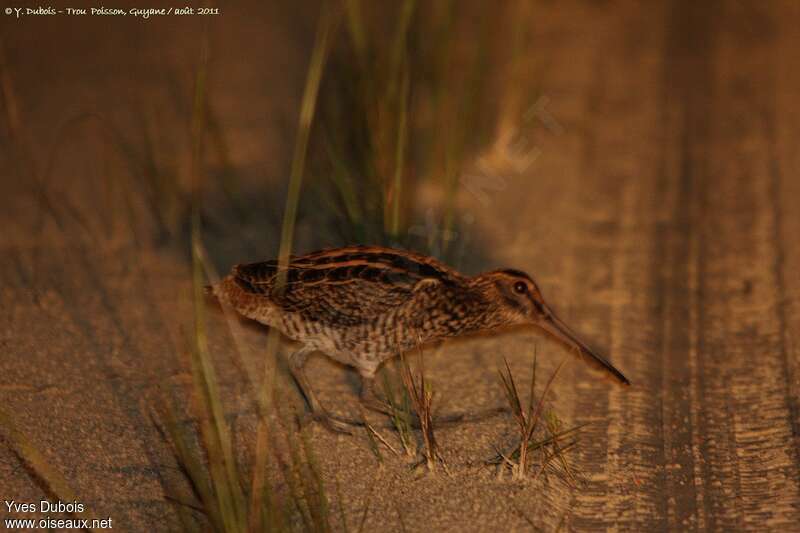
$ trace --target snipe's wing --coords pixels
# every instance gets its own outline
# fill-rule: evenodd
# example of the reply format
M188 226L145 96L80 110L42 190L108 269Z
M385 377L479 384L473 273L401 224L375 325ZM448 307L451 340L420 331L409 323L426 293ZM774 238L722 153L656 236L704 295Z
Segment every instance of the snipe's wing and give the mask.
M378 320L392 310L409 302L420 287L445 286L463 283L464 278L459 273L430 257L387 248L358 246L328 250L291 258L288 268L280 269L277 261L271 261L241 265L234 268L234 277L241 287L249 292L265 296L285 311L300 313L307 319L338 327L348 327ZM284 285L279 287L279 272L284 274Z

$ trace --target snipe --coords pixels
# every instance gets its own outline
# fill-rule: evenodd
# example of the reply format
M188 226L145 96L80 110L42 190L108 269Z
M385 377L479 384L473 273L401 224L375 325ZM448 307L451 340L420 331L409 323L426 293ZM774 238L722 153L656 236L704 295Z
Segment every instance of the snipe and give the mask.
M318 400L307 379L303 369L307 357L316 350L357 369L362 377L361 399L371 407L378 403L373 388L375 373L383 362L426 341L514 325L530 324L543 329L621 384L629 385L628 379L610 363L579 340L545 303L537 286L526 273L510 269L496 270L469 278L433 258L401 250L371 246L350 246L292 257L285 273L285 285L278 287L278 261L271 261L233 266L232 273L210 289L214 295L244 316L280 330L284 335L301 343L301 347L289 356L289 367L308 402L314 417L332 430L345 431L344 425L330 417Z

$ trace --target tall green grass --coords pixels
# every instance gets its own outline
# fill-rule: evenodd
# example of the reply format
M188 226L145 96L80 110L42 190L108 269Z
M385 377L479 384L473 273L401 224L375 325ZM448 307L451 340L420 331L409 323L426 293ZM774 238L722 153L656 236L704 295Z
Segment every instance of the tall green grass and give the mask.
M451 242L458 222L457 203L461 176L493 142L500 128L521 119L520 104L530 98L530 74L525 68L530 49L524 35L529 19L519 20L524 2L495 3L463 1L371 3L360 0L347 0L344 4L346 25L333 44L319 105L319 120L314 130L313 184L325 215L336 220L341 241L409 246L450 258ZM439 191L440 196L432 210L435 224L421 237L408 230L426 222L419 203L422 188ZM503 38L504 27L514 28L511 44Z
M263 380L254 379L253 369L248 370L254 389L254 402L257 407L257 424L252 469L238 463L207 343L203 300L204 273L212 269L205 261L200 235L199 199L203 181L200 166L205 107L205 72L202 64L197 75L192 129L193 135L192 175L196 193L192 221L192 255L194 326L191 354L195 403L201 449L192 446L195 436L178 424L176 415L169 410L162 413L163 424L182 470L186 475L197 503L188 505L183 501L181 512L186 530L194 530L198 522L187 516L186 507L200 511L215 531L233 532L293 530L298 520L305 531L331 531L334 523L328 495L311 444L303 433L296 433L290 428L284 431L289 458L284 458L276 451L278 431L274 421L280 417L271 404L274 387L277 334L272 330L268 338L265 371ZM302 103L282 230L279 260L286 264L290 253L310 131L332 23L331 15L327 10L322 13L310 64ZM279 470L288 489L280 493L269 476L269 470ZM339 525L347 529L340 506Z
M204 267L199 249L199 230L195 225L193 253L193 303L195 323L190 352L194 410L190 412L197 424L181 424L176 408L167 400L158 411L158 421L174 451L176 460L190 487L192 499L188 501L178 493L167 495L175 503L185 531L212 530L222 532L273 531L295 531L298 527L305 531L331 531L335 525L342 526L343 510L336 520L311 443L303 432L296 432L287 421L282 422L283 431L275 424L280 417L263 403L257 410L257 431L251 466L242 464L236 451L216 373L208 348L204 312ZM277 438L282 433L285 439L287 453L285 457L277 451ZM274 475L279 475L287 488L282 490L277 487ZM196 512L206 520L197 520ZM264 396L271 397L270 390Z

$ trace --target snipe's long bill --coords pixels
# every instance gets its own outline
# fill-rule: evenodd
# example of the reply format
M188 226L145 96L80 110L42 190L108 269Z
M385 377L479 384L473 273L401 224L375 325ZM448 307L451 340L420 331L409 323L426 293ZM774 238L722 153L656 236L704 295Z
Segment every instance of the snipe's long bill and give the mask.
M277 260L234 266L230 275L209 289L223 302L244 316L278 329L286 336L300 343L301 347L289 357L289 367L310 405L313 416L334 430L347 431L341 423L331 418L319 402L303 371L304 362L311 353L319 351L338 361L356 368L362 377L362 400L372 408L379 403L373 392L374 375L384 361L427 341L516 325L534 325L544 330L619 383L629 385L628 379L608 361L589 348L560 320L544 301L539 289L530 276L518 270L500 269L469 277L431 257L402 250L372 246L350 246L291 257L288 267L280 270Z

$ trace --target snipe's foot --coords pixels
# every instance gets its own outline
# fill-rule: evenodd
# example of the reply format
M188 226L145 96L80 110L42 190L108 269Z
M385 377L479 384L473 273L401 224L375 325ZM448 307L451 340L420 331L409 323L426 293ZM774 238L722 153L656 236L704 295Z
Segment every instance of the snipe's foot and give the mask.
M326 411L313 411L305 414L299 423L303 427L312 422L317 422L328 430L334 433L352 435L355 427L363 424L363 423L333 416Z
M373 376L369 374L362 374L360 401L363 406L368 409L382 414L391 417L396 414L396 409L375 390L375 381Z
M394 413L389 403L382 400L376 397L361 400L361 404L366 408L373 411L389 416L393 416Z
M324 427L333 433L337 433L349 435L352 435L352 425L342 421L334 419L333 417L328 414L318 415L313 416L313 419L318 422Z
M434 415L433 420L434 426L464 423L470 423L479 422L510 411L505 407L497 407L471 414L465 413L456 413L444 415ZM410 424L413 429L421 429L419 419L416 413L412 412L410 415ZM395 426L389 421L384 427L391 428ZM393 413L389 412L385 414L391 417Z
M399 411L392 411L390 404L370 403L364 403L363 405L371 410L387 416L391 419L396 416L402 416ZM436 416L432 417L434 425L445 424L452 424L464 421L466 418L466 414L452 414L454 415ZM412 411L408 415L408 422L413 429L421 429L421 426L418 415ZM385 427L391 428L395 425L391 422L388 422Z

